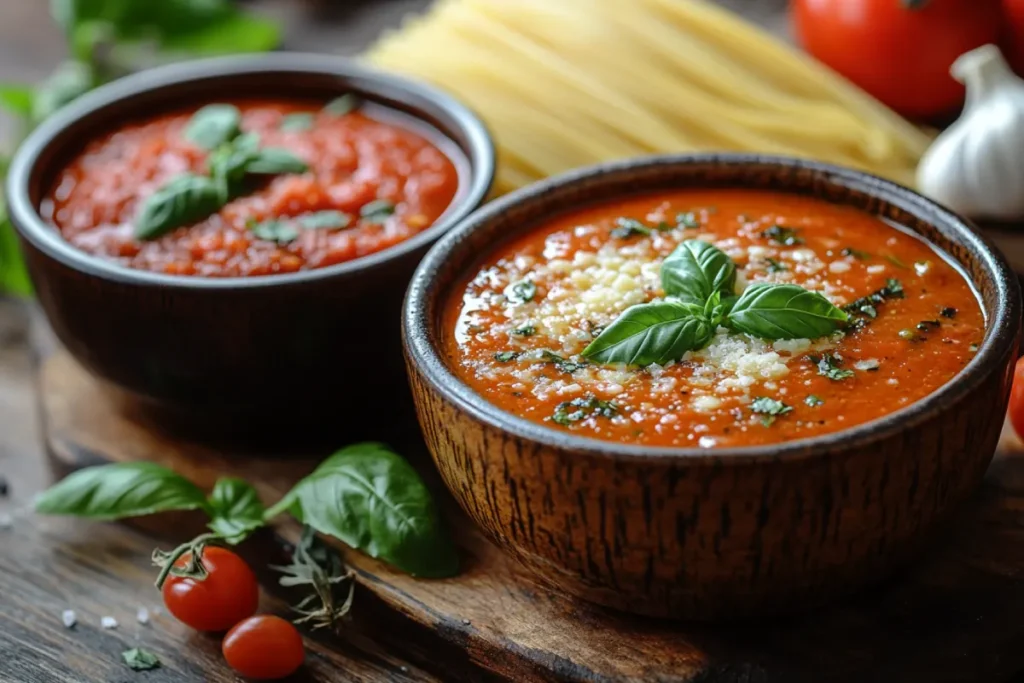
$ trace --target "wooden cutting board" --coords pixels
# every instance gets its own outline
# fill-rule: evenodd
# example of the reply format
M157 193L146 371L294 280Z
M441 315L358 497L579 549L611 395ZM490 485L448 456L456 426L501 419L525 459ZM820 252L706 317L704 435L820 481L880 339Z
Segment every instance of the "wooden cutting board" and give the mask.
M449 499L444 499L445 514L462 553L464 571L455 578L436 581L413 579L355 552L346 553L359 581L353 625L448 681L702 681L706 682L877 681L923 682L1016 680L1024 671L1024 526L1024 446L1007 430L982 490L914 567L883 585L872 587L832 608L795 618L760 623L712 626L642 619L617 614L547 591L483 537ZM169 466L207 488L219 476L230 474L248 478L270 504L331 451L257 453L256 449L210 445L210 438L196 439L175 428L154 424L135 406L110 394L61 349L40 352L39 380L44 442L60 470L107 462L147 459ZM381 435L415 463L443 496L414 424L403 420ZM339 418L337 447L348 444L350 428ZM286 538L295 538L298 528L286 525L276 530Z

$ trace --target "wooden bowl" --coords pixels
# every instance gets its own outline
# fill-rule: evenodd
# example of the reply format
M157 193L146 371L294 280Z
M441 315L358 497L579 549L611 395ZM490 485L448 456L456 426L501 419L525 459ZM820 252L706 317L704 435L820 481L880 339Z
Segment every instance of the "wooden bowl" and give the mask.
M479 209L442 239L420 264L406 298L403 322L406 357L419 419L439 471L461 506L496 542L556 589L614 608L649 615L703 619L748 617L810 608L881 577L914 555L932 531L978 484L992 456L1003 421L1019 339L1021 297L1017 280L1000 254L964 220L907 189L866 174L811 162L760 156L722 154L650 157L585 168L527 187ZM955 379L925 399L878 420L838 433L769 446L706 450L645 447L604 442L535 424L504 412L476 394L453 374L442 341L441 312L455 282L485 254L554 214L600 200L656 190L705 187L766 189L808 195L859 208L912 229L958 262L979 292L989 325L979 353Z
M432 242L481 204L490 189L495 169L493 146L485 127L471 111L439 90L374 70L335 56L279 53L181 63L133 75L84 96L48 120L25 141L11 164L7 185L8 204L41 305L62 343L90 372L139 397L184 411L244 417L254 432L298 414L330 414L332 427L370 407L365 392L377 386L392 394L405 384L399 330L401 300L415 267ZM451 206L430 228L386 250L342 264L289 274L224 278L176 276L131 269L79 251L39 217L37 208L56 174L87 142L127 121L186 106L246 97L276 97L325 101L344 93L356 93L379 112L433 136L460 170L460 188Z

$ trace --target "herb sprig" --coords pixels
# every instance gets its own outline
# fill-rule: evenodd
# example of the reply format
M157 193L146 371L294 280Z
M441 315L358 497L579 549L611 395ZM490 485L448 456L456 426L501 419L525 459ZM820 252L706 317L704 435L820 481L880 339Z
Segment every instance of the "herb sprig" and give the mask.
M699 240L687 240L680 244L663 262L660 277L667 299L629 307L581 352L585 358L604 363L622 363L641 366L678 360L687 352L701 349L709 344L720 324L733 331L768 340L811 338L819 338L844 328L850 315L835 306L819 293L791 284L758 283L749 287L738 297L733 295L736 278L736 265L726 254L713 245Z

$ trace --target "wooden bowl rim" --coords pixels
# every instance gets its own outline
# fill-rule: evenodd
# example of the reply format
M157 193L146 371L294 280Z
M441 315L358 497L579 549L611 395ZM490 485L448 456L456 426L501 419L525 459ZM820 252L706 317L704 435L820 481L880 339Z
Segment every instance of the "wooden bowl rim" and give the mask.
M1003 255L965 219L911 189L867 173L830 164L781 156L740 153L657 154L582 167L532 184L484 205L443 237L423 258L413 277L403 306L402 335L408 359L432 389L476 420L521 439L571 453L615 459L663 461L667 458L698 458L714 460L717 465L755 463L781 458L800 459L853 451L919 426L937 412L943 412L977 390L991 373L1002 370L1005 358L1016 348L1020 332L1022 303L1019 281ZM996 290L994 311L980 301L988 321L985 338L973 359L956 376L923 399L877 419L838 432L773 444L710 449L633 445L600 440L550 428L505 412L478 394L453 373L432 341L438 321L432 314L443 302L448 283L439 283L444 263L454 260L469 236L516 205L544 201L547 195L591 180L613 186L626 182L636 171L656 167L679 168L702 166L751 166L813 172L828 184L882 200L930 224L967 249L980 264L983 275ZM503 233L477 254L485 253L511 236ZM922 236L932 246L962 268L964 263ZM637 193L619 190L603 199ZM533 220L522 227L524 231L536 224ZM582 207L596 200L580 201ZM560 207L554 214L572 207Z
M22 237L48 256L69 267L89 275L117 282L181 289L232 289L295 285L328 278L357 276L425 248L480 206L491 189L496 173L496 155L491 135L482 120L459 100L428 84L373 69L346 57L313 53L284 52L191 60L145 70L119 79L87 93L55 113L34 130L19 147L9 168L5 189L11 221ZM468 162L466 187L436 223L424 231L382 251L339 264L292 273L216 278L166 274L130 268L79 250L63 239L59 232L40 217L31 195L38 165L55 149L75 142L62 136L69 127L113 114L111 110L189 84L202 84L223 81L227 89L232 81L260 75L287 76L292 74L338 79L339 89L402 103L408 116L428 124L459 147ZM430 122L434 115L444 117L447 131ZM455 132L467 142L464 147L451 137ZM287 87L274 92L287 98Z

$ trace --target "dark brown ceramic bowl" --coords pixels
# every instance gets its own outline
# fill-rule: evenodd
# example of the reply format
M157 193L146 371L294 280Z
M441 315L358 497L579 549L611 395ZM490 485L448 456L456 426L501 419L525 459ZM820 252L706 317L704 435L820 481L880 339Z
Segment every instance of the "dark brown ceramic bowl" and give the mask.
M45 122L21 146L10 168L6 190L10 215L19 235L39 300L60 340L91 372L136 395L185 410L260 416L283 416L323 407L340 423L368 404L366 390L379 388L382 394L405 394L400 345L400 303L414 269L430 244L482 203L492 182L495 162L492 144L484 125L467 108L440 91L333 56L279 53L181 63L133 75L87 94ZM362 97L374 116L389 117L432 138L455 161L460 173L460 190L448 211L431 228L387 250L339 265L290 274L218 279L167 275L130 269L74 249L36 211L60 168L89 141L133 119L187 106L246 97L327 100L349 91Z
M627 611L652 615L704 619L745 617L809 608L882 576L912 556L936 525L976 487L992 456L1002 424L1019 337L1022 301L1017 281L1002 257L963 220L906 188L857 172L806 161L745 155L696 155L641 158L583 169L530 186L483 207L444 237L427 255L414 276L404 309L404 342L418 416L439 471L460 504L493 539L550 584L576 596ZM809 195L861 209L912 229L959 263L978 291L989 326L976 358L954 380L927 398L881 419L838 433L771 446L708 450L643 447L604 442L541 426L508 414L481 398L456 377L443 350L440 314L455 282L484 255L554 214L597 201L654 189L701 188L754 188Z

